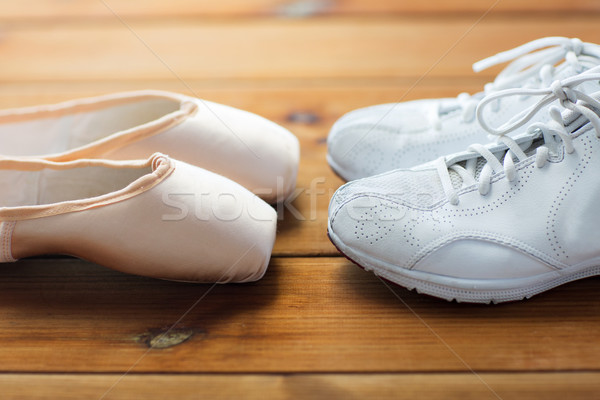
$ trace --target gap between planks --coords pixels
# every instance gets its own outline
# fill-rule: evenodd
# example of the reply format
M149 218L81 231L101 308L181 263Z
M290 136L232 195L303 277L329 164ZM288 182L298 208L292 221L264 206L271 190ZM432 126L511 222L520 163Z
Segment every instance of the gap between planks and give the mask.
M167 282L118 273L78 260L26 260L0 267L0 317L3 322L0 331L2 369L7 372L124 372L135 364L132 372L158 373L231 373L310 373L329 372L370 373L456 371L537 371L600 370L598 295L600 278L591 278L565 285L526 301L493 306L451 303L391 286L393 293L375 277L341 257L328 258L274 258L265 277L259 282L242 285L204 285ZM149 350L149 344L173 327L165 348ZM187 312L177 326L172 324ZM202 297L202 302L190 309Z
M483 400L500 398L504 400L529 399L560 400L567 398L574 400L587 400L596 398L600 389L600 372L573 373L483 373L476 375L467 373L455 374L355 374L241 375L136 375L104 375L0 374L0 390L3 394L3 399L62 399L99 398L104 395L106 400L114 400L136 398L152 399L175 398L180 400L206 398L218 400L243 398L249 400L278 399L356 399L371 398L396 400L422 398L430 400L471 399Z
M377 0L367 2L360 0L308 0L291 2L284 0L223 0L218 2L207 0L172 0L167 3L159 0L131 0L124 2L105 0L107 5L122 17L133 18L152 18L227 17L272 16L299 18L327 15L362 15L387 16L393 14L399 15L464 14L484 12L494 4L494 0L480 1L458 0L449 1L445 0L415 1ZM0 2L0 18L6 20L39 20L75 18L113 18L112 13L104 3L94 0L80 0L74 3L61 0L21 0L17 2ZM581 0L574 2L567 2L560 0L532 1L504 0L497 3L494 8L494 13L533 14L538 18L540 13L587 13L600 11L600 7L595 0Z

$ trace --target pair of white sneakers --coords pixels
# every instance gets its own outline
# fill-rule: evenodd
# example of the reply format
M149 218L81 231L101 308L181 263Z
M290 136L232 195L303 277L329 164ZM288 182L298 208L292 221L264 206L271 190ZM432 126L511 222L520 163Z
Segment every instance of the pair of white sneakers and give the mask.
M472 96L462 94L456 99L423 100L370 107L349 113L334 125L328 140L328 162L337 173L348 180L357 179L342 186L332 197L329 212L329 236L336 247L355 263L383 278L418 292L461 302L503 302L526 298L573 280L600 274L600 213L594 209L600 196L600 46L574 39L554 37L540 39L474 64L476 70L514 59L483 92ZM472 144L478 141L489 142L489 134L496 138L486 145Z
M299 142L289 131L259 116L222 105L168 92L138 91L72 101L55 105L0 111L0 181L4 185L0 195L0 262L11 262L23 257L56 253L77 256L124 272L164 279L197 282L245 282L259 280L267 269L276 234L277 214L268 203L283 201L295 188L299 157Z

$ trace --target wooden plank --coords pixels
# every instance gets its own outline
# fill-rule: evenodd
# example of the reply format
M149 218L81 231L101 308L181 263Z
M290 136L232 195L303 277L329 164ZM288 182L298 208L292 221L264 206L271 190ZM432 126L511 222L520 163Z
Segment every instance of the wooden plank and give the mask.
M4 399L22 400L63 399L98 399L106 393L105 400L143 398L148 400L169 398L183 400L204 398L217 400L242 398L248 400L277 399L340 399L369 398L402 400L423 398L431 400L472 399L480 400L500 398L504 400L526 399L560 400L567 398L574 400L587 400L596 398L600 388L600 373L523 373L519 374L491 373L476 375L467 373L453 374L351 374L247 375L129 375L125 376L104 374L99 375L5 374L0 375L0 389ZM117 382L116 386L109 391L110 387Z
M156 0L130 0L124 1L104 0L104 2L93 0L66 1L62 0L21 0L17 2L0 2L0 19L29 19L34 18L47 19L84 18L113 18L112 10L123 18L159 17L163 18L221 16L249 16L266 15L290 17L300 17L337 14L346 15L377 15L427 13L483 13L496 2L491 0L481 1L457 0L452 1L442 0L433 0L425 2L414 2L391 0L376 0L367 2L360 0L300 0L296 1L280 0L223 0L218 2L206 0L174 0L167 2ZM586 12L600 12L600 5L595 0L577 0L566 2L559 0L532 1L504 0L494 5L494 12L559 12L563 13Z
M415 78L326 80L310 79L264 81L260 80L189 80L184 83L174 79L162 80L114 81L6 82L0 85L0 109L48 104L75 99L123 91L151 89L172 91L230 105L256 113L294 130L303 129L303 133L319 138L343 114L354 109L382 103L414 100L422 98L453 97L464 91L474 93L481 90L487 81L486 77L470 74L469 76L450 79L437 77L427 77L419 81Z
M274 255L338 255L326 236L328 203L334 190L342 184L342 180L333 174L325 160L327 135L332 124L344 113L356 108L380 103L434 96L442 97L455 95L462 90L475 91L484 85L478 81L466 80L449 81L429 78L411 90L412 81L371 81L362 83L351 81L335 84L319 82L315 83L299 82L265 86L258 82L208 84L204 82L189 82L194 93L184 90L187 94L200 96L210 100L228 104L260 114L288 128L300 138L302 155L296 195L293 202L278 207L282 213L277 240L274 251ZM115 91L149 88L182 91L180 82L97 83L77 83L9 84L0 86L0 107L13 107L49 103Z
M123 372L132 368L132 372L290 373L295 372L415 372L456 371L469 372L469 367L478 372L600 370L600 299L596 294L600 289L600 279L595 278L569 284L528 301L496 306L483 306L449 303L396 288L405 305L375 277L339 258L275 258L265 278L256 284L216 286L184 284L128 276L75 260L31 260L0 266L0 364L3 372ZM156 335L167 330L181 318L166 340L157 340ZM149 350L149 343L163 346Z
M144 80L181 78L185 80L202 79L304 79L319 78L332 79L420 77L424 74L450 79L470 75L470 64L478 59L540 37L555 34L558 25L562 35L579 37L591 42L597 39L597 16L581 15L576 17L563 16L532 20L528 18L486 18L477 24L475 17L437 18L396 18L374 19L344 18L322 18L311 20L256 19L206 22L182 21L131 22L129 26L135 34L118 22L95 23L3 24L0 28L0 56L3 61L0 71L2 81ZM497 72L497 68L481 75L490 78ZM505 29L508 22L512 29Z

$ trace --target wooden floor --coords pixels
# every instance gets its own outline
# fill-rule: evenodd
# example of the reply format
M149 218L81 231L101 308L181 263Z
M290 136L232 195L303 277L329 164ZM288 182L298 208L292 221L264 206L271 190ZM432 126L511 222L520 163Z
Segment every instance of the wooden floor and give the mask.
M295 399L306 398L343 399L600 399L600 278L575 282L523 302L488 307L449 303L390 286L339 256L325 235L329 195L342 183L327 167L325 138L331 125L343 113L361 106L427 97L453 96L462 91L476 91L499 71L498 67L474 76L469 65L476 60L542 36L574 36L600 43L600 4L597 0L561 1L485 0L425 1L379 0L169 0L22 0L0 2L0 107L24 106L131 89L155 88L182 92L253 111L284 125L300 138L303 152L296 200L283 211L273 258L267 277L254 284L218 286L173 283L125 275L75 259L34 259L0 266L0 399Z

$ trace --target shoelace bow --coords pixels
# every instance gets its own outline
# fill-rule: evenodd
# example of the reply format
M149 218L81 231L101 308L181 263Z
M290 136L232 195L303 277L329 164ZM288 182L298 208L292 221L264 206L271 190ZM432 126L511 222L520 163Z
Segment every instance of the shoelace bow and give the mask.
M596 67L582 74L559 81L554 81L548 88L540 89L519 88L500 91L485 97L479 104L476 111L477 120L486 131L497 137L497 142L505 145L503 163L489 150L493 145L484 146L479 144L470 145L467 150L475 153L466 162L465 168L458 164L449 165L444 157L435 161L445 194L452 205L459 204L458 190L453 186L449 170L456 172L462 180L462 187L478 184L480 195L485 195L490 191L492 176L496 173L503 171L510 182L514 181L517 176L514 158L519 162L529 157L517 142L506 135L526 124L540 110L557 99L562 107L580 114L589 120L595 131L596 136L600 139L600 116L582 103L600 110L600 102L574 87L588 81L600 81L600 67ZM556 152L561 141L567 154L573 153L572 137L566 126L560 108L553 106L549 108L550 123L535 123L530 125L527 131L532 139L541 132L544 143L535 149L535 163L538 168L543 168L550 156L550 145ZM484 120L483 109L491 103L501 98L515 95L543 96L538 102L500 127L492 127ZM476 180L477 161L482 157L486 162Z
M487 96L495 92L515 86L538 75L539 81L539 87L546 87L551 83L555 72L554 65L563 59L577 71L581 68L578 57L583 53L590 53L600 55L600 50L593 51L597 46L590 43L583 43L580 39L561 37L546 37L529 42L517 47L479 61L473 64L473 71L479 72L504 62L513 61L499 73L493 82L487 83L484 87L483 95ZM482 95L471 95L467 93L460 93L457 98L463 121L470 122L475 119L475 111ZM441 129L441 119L442 107L439 103L433 110L429 120L437 131ZM497 101L494 109L499 109L500 105Z

